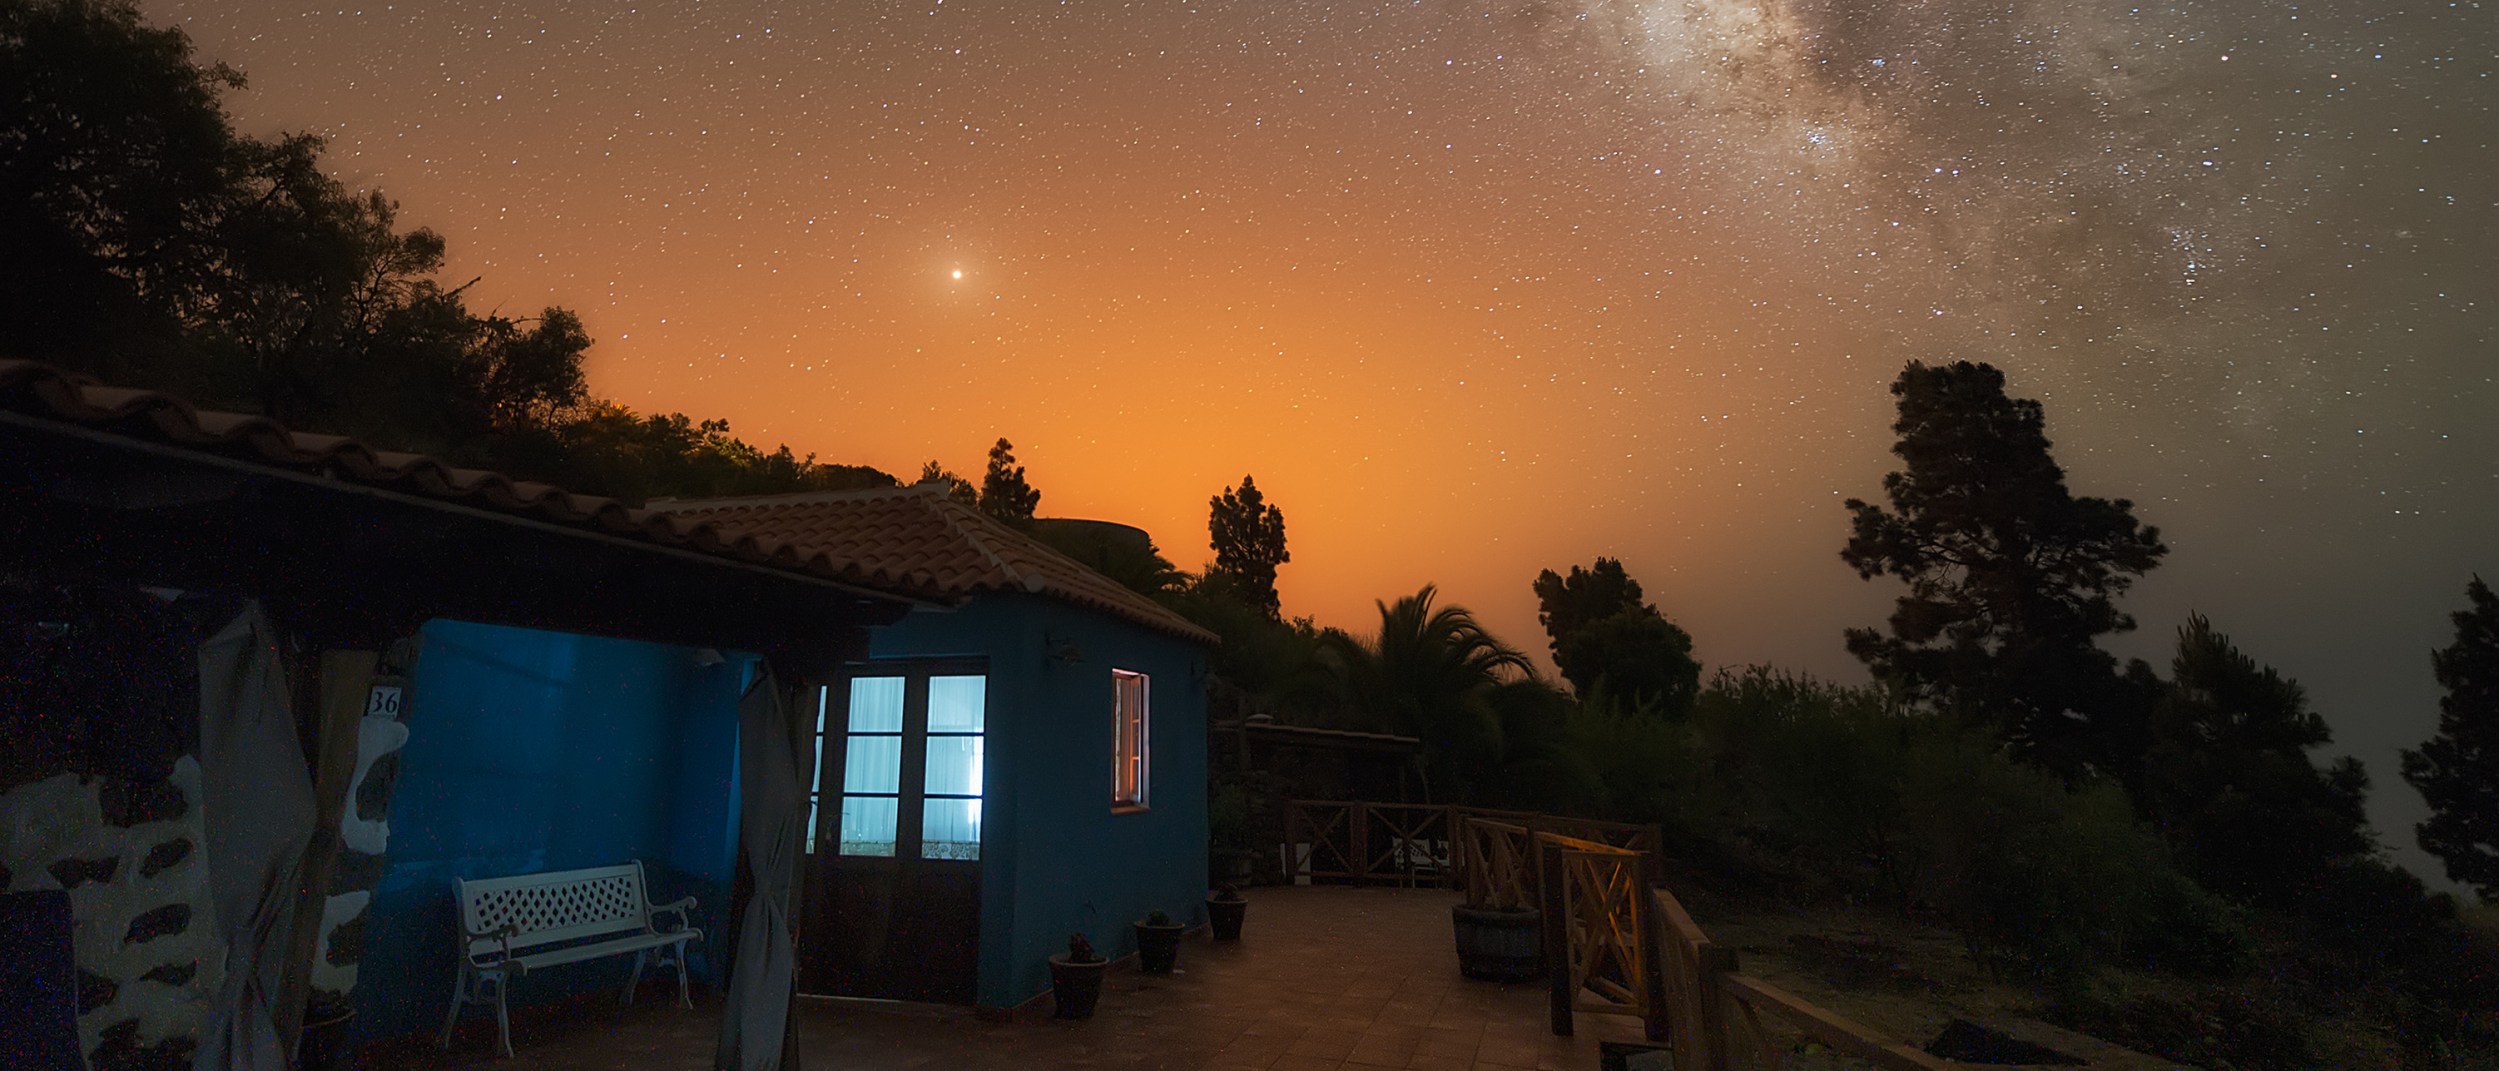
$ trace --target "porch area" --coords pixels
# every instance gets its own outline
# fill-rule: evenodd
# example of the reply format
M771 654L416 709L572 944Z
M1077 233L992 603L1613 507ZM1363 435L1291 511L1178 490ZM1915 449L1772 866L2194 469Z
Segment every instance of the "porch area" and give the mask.
M796 1021L803 1068L860 1071L1014 1068L1323 1071L1330 1069L1411 1068L1435 1071L1595 1071L1602 1041L1639 1042L1642 1022L1630 1016L1580 1014L1572 1038L1551 1035L1550 992L1545 983L1503 984L1466 980L1458 972L1449 913L1461 896L1438 889L1308 886L1247 889L1251 905L1241 941L1217 943L1197 934L1184 943L1174 975L1156 977L1121 969L1107 977L1098 1014L1089 1021L982 1022L969 1009L802 998ZM708 1069L718 1034L718 998L681 1011L648 981L636 1007L619 1011L611 1001L584 1002L514 1023L515 1061L499 1061L492 1051L491 1024L471 1023L447 1055L425 1041L369 1052L367 1068L421 1069L522 1066L567 1071L598 1069Z

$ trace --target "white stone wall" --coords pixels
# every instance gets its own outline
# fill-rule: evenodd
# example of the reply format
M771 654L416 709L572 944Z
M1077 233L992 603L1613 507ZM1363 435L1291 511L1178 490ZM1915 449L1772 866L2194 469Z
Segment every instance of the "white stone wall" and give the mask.
M8 872L8 891L67 888L74 920L74 953L80 976L83 1009L78 1021L83 1045L96 1069L184 1066L221 981L225 949L217 936L209 896L201 806L201 769L195 757L183 756L165 783L140 786L61 774L0 793L0 863ZM139 819L126 827L107 820L110 810Z
M389 835L387 806L397 767L395 758L410 738L407 725L390 717L368 716L360 719L358 757L341 816L342 845L335 878L346 879L349 874L378 879L387 852ZM311 982L314 991L343 1001L354 989L360 956L352 952L341 954L333 944L342 927L359 923L371 900L372 888L369 879L334 880L324 908ZM383 773L376 775L376 763L391 758Z

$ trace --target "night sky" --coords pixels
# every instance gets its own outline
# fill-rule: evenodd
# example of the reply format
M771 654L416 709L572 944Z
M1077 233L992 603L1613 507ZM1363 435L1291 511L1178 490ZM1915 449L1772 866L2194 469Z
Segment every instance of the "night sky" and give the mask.
M990 439L1012 437L1049 514L1141 524L1186 568L1202 563L1206 497L1250 471L1289 519L1286 611L1365 631L1372 602L1435 581L1516 645L1542 649L1529 582L1538 570L1617 555L1714 665L1758 661L1862 680L1839 629L1880 621L1898 587L1859 581L1838 559L1847 496L1874 498L1891 463L1887 386L1905 360L1989 359L2041 401L2076 492L2133 498L2173 551L2127 602L2144 626L2115 647L2162 664L2189 609L2298 679L2378 782L2375 815L2408 866L2435 877L2408 830L2421 811L2393 756L2432 731L2437 693L2427 664L2473 571L2499 582L2499 12L2480 3L1717 0L1365 3L486 3L445 0L366 7L150 0L144 9L252 78L232 106L247 132L321 132L340 178L389 191L410 223L443 231L477 308L574 307L593 332L592 387L636 407L728 417L741 437L910 476L931 456L975 477Z

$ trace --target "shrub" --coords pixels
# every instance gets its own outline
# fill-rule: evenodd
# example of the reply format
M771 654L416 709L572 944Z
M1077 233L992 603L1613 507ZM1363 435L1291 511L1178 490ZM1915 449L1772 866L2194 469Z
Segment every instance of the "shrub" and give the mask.
M2016 761L1976 738L1956 737L1922 740L1909 757L1904 821L1929 868L1920 889L1981 958L2064 991L2086 980L2094 966L2123 947L2130 935L2148 930L2158 888L2173 877L2157 839L2136 823L2124 792L2110 785L2071 791L2057 778Z
M2240 993L2212 992L2186 997L2155 994L2088 998L2062 1003L2052 1014L2063 1026L2172 1060L2214 1069L2257 1068L2297 1068L2321 1066L2318 1054L2296 1010Z
M2154 885L2144 927L2129 933L2123 949L2132 965L2145 969L2166 971L2191 977L2232 978L2246 971L2254 950L2244 912L2181 874L2172 871Z

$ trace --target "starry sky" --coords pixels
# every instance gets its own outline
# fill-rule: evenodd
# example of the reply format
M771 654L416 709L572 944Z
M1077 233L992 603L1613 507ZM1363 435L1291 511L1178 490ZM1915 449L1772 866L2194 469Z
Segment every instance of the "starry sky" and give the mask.
M2434 877L2408 832L2422 805L2396 774L2395 752L2432 731L2437 693L2427 665L2472 572L2499 579L2499 9L2447 0L1413 0L1334 4L1071 0L590 2L145 0L142 10L251 76L231 107L244 130L319 132L342 180L383 189L452 242L448 279L510 315L561 303L591 328L593 389L637 407L727 417L744 438L910 476L929 457L976 476L989 440L1011 437L1050 514L1140 524L1185 568L1202 562L1205 499L1248 471L1288 515L1287 612L1363 630L1373 602L1434 582L1516 645L1541 648L1529 583L1538 570L1618 556L1714 665L1763 661L1858 680L1839 630L1881 620L1897 587L1860 581L1838 561L1848 496L1877 497L1891 442L1889 383L1906 360L1989 359L2044 405L2075 491L2131 499L2173 551L2127 602L2144 626L2113 647L2161 663L2190 609L2297 679L2378 781L2373 813L2403 862Z

